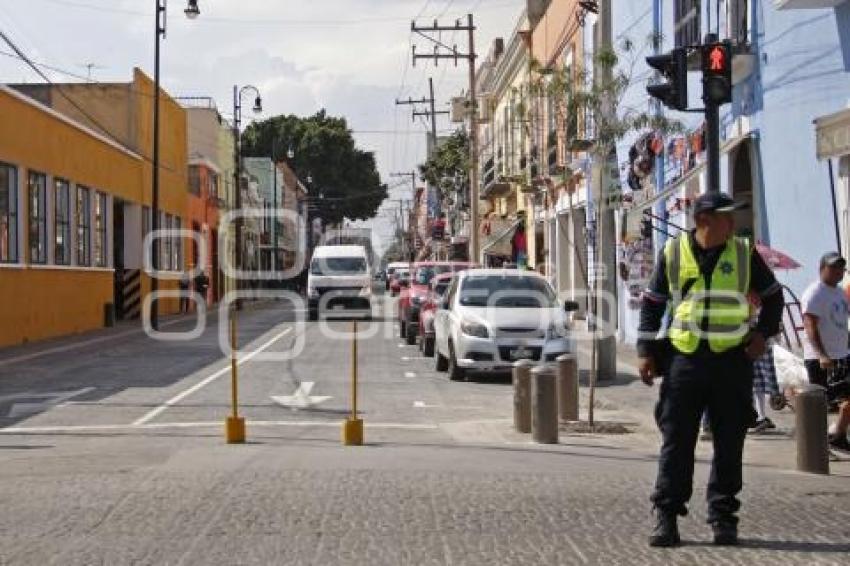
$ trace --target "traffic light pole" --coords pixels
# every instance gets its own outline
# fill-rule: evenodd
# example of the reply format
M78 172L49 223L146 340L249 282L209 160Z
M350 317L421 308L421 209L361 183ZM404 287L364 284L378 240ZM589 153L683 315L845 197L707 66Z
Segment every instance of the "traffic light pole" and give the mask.
M707 193L720 193L720 135L719 106L715 104L705 104L706 137L707 167Z

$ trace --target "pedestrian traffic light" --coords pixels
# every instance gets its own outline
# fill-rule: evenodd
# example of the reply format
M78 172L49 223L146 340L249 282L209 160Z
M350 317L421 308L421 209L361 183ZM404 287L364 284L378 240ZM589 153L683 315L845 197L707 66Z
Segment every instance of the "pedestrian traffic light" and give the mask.
M731 44L727 42L705 44L701 49L703 78L703 100L705 104L719 106L723 104L732 102L732 51Z
M687 77L687 53L685 48L677 48L666 54L646 57L647 64L658 71L669 82L664 82L647 85L647 91L651 96L660 100L664 105L677 110L687 110L688 106Z

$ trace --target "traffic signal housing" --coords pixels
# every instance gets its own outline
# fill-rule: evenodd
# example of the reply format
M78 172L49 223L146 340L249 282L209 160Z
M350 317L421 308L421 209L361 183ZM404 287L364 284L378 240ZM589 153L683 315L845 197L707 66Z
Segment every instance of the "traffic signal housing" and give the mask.
M701 52L703 79L703 100L706 105L718 106L732 102L732 45L726 41L702 45Z
M653 227L652 220L649 216L644 216L641 221L640 234L642 238L647 239L652 238L653 234Z
M661 75L668 81L647 85L647 92L653 97L658 99L667 107L678 110L683 111L688 109L687 68L687 53L685 48L677 48L666 54L650 56L646 58L647 64L661 73Z

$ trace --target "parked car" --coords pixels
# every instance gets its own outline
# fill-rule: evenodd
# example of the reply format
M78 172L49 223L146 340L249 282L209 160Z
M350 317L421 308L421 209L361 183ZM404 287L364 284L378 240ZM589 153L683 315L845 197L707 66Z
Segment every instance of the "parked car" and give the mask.
M394 277L393 277L397 269L402 268L406 268L410 265L405 262L394 262L388 264L386 270L386 290L390 291L391 287L391 283Z
M444 273L453 273L470 268L473 264L462 262L441 262L428 261L414 263L409 287L403 290L400 297L397 311L400 324L400 334L408 345L414 345L419 334L419 315L422 304L427 298L429 294L431 281L436 275Z
M371 319L372 307L372 284L367 252L363 246L355 245L341 245L337 246L318 246L314 251L309 270L307 287L309 315L310 320L317 320L321 313L346 313L360 315Z
M391 296L398 296L404 286L409 285L410 271L407 263L406 266L397 268L396 269L390 282L390 286L389 288Z
M449 286L454 276L454 273L443 273L435 276L431 281L429 294L421 306L419 317L419 346L420 350L425 357L432 357L434 354L434 343L435 339L434 328L434 320L437 307Z
M451 380L463 380L467 371L497 371L510 370L515 362L522 359L537 361L553 361L562 354L574 352L575 347L571 337L571 313L578 309L578 304L571 301L559 305L556 294L548 281L542 275L529 271L494 269L480 269L459 273L452 281L435 314L435 362L437 371L447 371Z

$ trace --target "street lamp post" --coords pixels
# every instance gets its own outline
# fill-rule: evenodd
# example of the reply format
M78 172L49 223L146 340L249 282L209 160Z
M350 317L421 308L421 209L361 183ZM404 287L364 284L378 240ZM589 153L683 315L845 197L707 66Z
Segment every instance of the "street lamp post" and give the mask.
M155 234L159 227L159 172L160 150L159 138L160 122L160 52L161 40L166 36L167 10L167 0L155 0L156 4L155 15L155 34L153 120L152 191L151 214L151 232ZM159 249L159 238L154 238L152 242L151 259L151 266L153 273L151 280L151 297L157 292L158 288L157 272L160 264ZM197 0L188 0L187 7L184 12L189 19L195 19L200 13ZM158 331L158 304L157 300L151 300L150 327Z
M241 195L241 138L240 134L242 105L241 100L246 92L253 92L256 96L253 110L256 114L262 112L262 101L258 89L250 84L241 88L234 86L234 108L233 112L234 120L234 153L235 165L234 169L235 189L234 209L240 212L242 208ZM241 247L242 239L243 217L239 216L235 222L235 248L234 269L240 272L236 280L236 291L240 289L241 273L243 266L243 256Z

